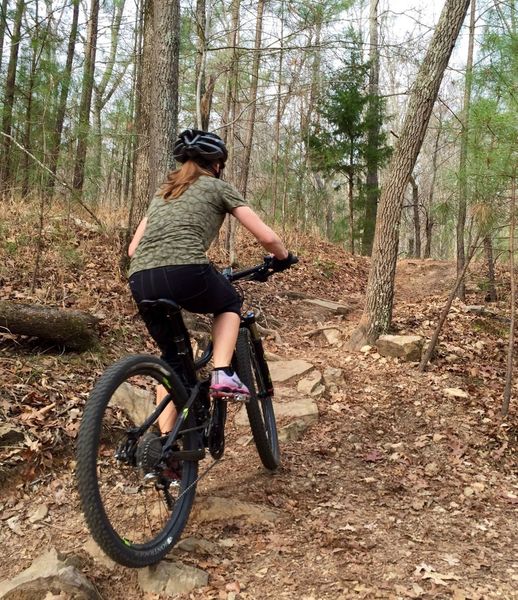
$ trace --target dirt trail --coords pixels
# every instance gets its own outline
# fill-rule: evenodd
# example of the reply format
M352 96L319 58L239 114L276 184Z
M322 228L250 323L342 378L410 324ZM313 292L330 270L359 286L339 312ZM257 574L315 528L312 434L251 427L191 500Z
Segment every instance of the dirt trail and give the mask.
M306 358L322 371L329 366L344 369L346 387L318 398L320 420L298 441L284 444L282 467L278 474L270 475L261 468L253 446L238 443L244 432L230 424L226 457L199 486L199 497L216 496L256 503L278 511L279 521L251 524L239 519L202 523L192 518L185 533L216 543L218 550L210 555L174 551L175 557L209 572L209 586L180 597L184 600L239 600L280 599L332 600L361 598L402 599L406 598L470 600L518 598L516 550L516 507L518 492L512 464L517 435L516 425L498 428L493 390L501 371L485 368L483 350L460 353L455 362L442 353L430 373L419 374L414 366L378 356L374 349L367 353L348 353L341 344L331 346L320 336L303 335L319 325L334 325L345 333L355 322L344 317L315 315L309 320L301 300L286 301L279 287L273 295L271 287L258 301L278 325L281 340L267 339L267 349L286 358ZM8 558L0 568L0 578L12 576L50 545L75 556L82 570L95 583L103 598L152 599L139 590L136 572L117 566L110 568L97 564L82 548L89 537L81 517L73 477L74 460L68 458L60 468L29 482L20 481L3 492L0 502L3 513L0 540L3 555ZM398 267L396 321L400 329L420 330L436 314L427 297L445 293L454 274L453 264L436 261L402 261ZM345 302L349 294L332 280L317 296ZM31 525L26 518L42 503L49 507L48 517ZM14 514L21 516L21 527L17 534L4 525L7 518ZM443 390L463 387L467 398L449 397ZM445 345L455 342L455 323L451 323ZM496 348L494 360L500 364L501 347ZM470 325L459 316L459 327ZM414 304L421 300L418 316ZM404 301L414 305L407 312Z
M456 270L455 263L451 261L406 259L398 261L396 273L395 295L396 301L413 302L417 302L429 296L445 294L449 292L455 281L456 275Z

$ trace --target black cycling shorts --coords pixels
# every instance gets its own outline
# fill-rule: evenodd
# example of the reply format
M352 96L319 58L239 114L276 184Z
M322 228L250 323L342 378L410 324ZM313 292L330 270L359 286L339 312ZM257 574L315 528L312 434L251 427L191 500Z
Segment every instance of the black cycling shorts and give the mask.
M159 267L137 272L130 276L129 281L130 288L134 298L137 303L145 299L154 300L163 298L172 300L189 312L217 315L226 312L232 312L240 314L242 299L231 283L210 264ZM149 332L161 350L163 359L174 368L179 365L175 346L172 342L172 335L164 321L152 313L140 313Z
M210 264L201 264L199 265L185 265L160 267L137 272L130 276L129 283L133 296L137 303L144 299L152 300L162 298L173 300L183 308L194 313L211 313L215 315L225 312L233 312L240 314L242 300L236 290L228 280Z

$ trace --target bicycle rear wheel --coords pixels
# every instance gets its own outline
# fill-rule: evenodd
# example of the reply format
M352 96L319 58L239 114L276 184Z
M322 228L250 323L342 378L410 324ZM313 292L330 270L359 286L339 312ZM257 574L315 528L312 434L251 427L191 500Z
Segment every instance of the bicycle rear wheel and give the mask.
M186 389L164 361L149 355L134 355L120 360L107 369L96 383L87 401L78 436L76 473L81 504L89 528L94 538L105 553L120 564L130 567L143 567L160 561L169 551L179 537L186 524L195 495L198 467L198 461L194 459L200 438L195 431L180 432L174 446L176 458L167 464L161 460L162 448L168 436L161 436L155 420L144 429L142 425L155 408L155 387L162 384L180 406L187 400ZM195 427L193 410L189 412L184 430ZM186 459L177 459L183 451Z
M250 338L250 332L245 328L241 328L238 337L235 354L239 378L248 386L251 395L246 407L254 441L261 461L266 468L273 471L280 465L280 451L275 417L272 399L268 394L256 353Z

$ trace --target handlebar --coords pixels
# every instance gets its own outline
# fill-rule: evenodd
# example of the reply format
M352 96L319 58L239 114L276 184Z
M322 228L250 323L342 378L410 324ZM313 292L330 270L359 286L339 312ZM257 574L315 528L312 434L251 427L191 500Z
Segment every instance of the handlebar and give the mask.
M231 267L226 268L222 273L232 282L239 280L258 281L265 282L270 276L279 271L274 270L272 264L273 266L274 256L265 256L263 263L250 268L239 271L233 272ZM291 266L298 262L298 257L294 256L292 258Z

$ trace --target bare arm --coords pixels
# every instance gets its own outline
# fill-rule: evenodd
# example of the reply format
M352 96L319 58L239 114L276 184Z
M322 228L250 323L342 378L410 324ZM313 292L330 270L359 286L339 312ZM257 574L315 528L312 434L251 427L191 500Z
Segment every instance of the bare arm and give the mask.
M232 215L249 231L253 234L261 245L269 252L273 253L275 257L281 260L288 257L288 251L277 234L268 226L260 218L253 210L246 206L241 206L232 210Z
M136 230L132 240L129 245L128 250L128 256L131 258L134 254L141 239L145 231L147 223L147 217L144 217L138 226Z

